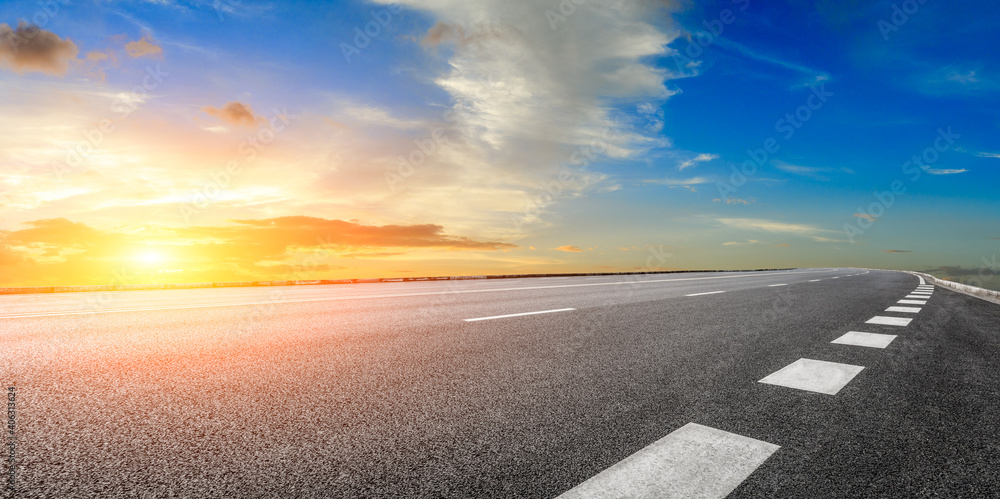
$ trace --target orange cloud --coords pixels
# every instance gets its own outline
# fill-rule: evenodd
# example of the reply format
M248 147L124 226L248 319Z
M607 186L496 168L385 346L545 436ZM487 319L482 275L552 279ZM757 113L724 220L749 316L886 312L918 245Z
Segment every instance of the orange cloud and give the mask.
M576 246L570 245L564 245L553 249L553 250L568 252L583 252L584 250Z
M68 69L70 61L75 60L79 50L73 41L68 39L64 40L54 33L21 21L17 27L12 29L8 24L0 23L0 67L6 67L20 74L34 71L56 76L64 76Z
M776 247L790 247L790 244L784 243L779 244L773 245Z
M856 213L852 215L858 218L862 218L871 221L876 221L878 217L875 217L869 214L865 213Z
M227 103L223 108L217 108L210 106L206 106L202 108L203 111L218 118L224 122L234 125L247 126L252 126L262 120L254 114L251 106L237 101Z
M127 43L125 46L128 55L134 58L149 56L150 57L162 57L162 48L154 43L150 35L146 34L142 39L132 42Z

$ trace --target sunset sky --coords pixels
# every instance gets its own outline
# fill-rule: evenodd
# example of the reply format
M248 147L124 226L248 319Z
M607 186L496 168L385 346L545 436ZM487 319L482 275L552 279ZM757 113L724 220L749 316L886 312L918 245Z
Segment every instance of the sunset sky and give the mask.
M814 0L759 1L549 0L262 1L252 0L6 0L0 4L0 286L132 283L223 281L517 273L851 266L919 270L1000 288L1000 195L1000 34L992 22L1000 13L997 2Z

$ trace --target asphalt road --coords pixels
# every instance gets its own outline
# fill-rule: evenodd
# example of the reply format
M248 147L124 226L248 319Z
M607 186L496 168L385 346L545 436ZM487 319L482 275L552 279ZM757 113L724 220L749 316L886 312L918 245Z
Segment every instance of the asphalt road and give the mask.
M16 497L614 497L645 486L651 496L757 497L996 497L1000 491L1000 306L944 289L919 288L918 278L905 273L851 269L803 269L794 271L391 283L271 288L235 288L0 296L0 382L16 388ZM851 331L896 336L883 348L831 342ZM783 386L780 378L803 358L834 371L800 372ZM875 316L902 319L907 325L869 324ZM656 474L641 463L674 463ZM705 444L704 435L721 435L721 444ZM889 336L863 336L868 340L888 342Z

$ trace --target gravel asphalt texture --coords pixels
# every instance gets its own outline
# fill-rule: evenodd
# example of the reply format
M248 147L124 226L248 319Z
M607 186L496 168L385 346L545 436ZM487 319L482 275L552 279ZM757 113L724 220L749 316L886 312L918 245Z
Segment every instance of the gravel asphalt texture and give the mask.
M801 269L787 272L685 274L316 286L278 289L236 288L106 293L95 307L92 293L0 297L0 382L17 386L17 498L120 497L387 497L554 497L691 421L782 446L729 497L992 497L1000 492L1000 306L939 287L906 328L864 324L904 297L919 284L916 276L898 272L845 269ZM864 370L834 396L756 382L802 357L865 366ZM829 343L848 330L899 335L885 350ZM471 322L462 319L564 308L574 311ZM727 292L689 298L686 293Z

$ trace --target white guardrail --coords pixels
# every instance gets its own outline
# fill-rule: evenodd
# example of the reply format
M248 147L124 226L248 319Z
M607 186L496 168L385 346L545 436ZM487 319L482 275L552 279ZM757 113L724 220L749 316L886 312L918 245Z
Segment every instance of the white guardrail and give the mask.
M956 291L965 294L998 304L1000 304L1000 291L996 291L958 283L938 278L928 274L914 271L902 271L910 274L921 277L929 283Z

